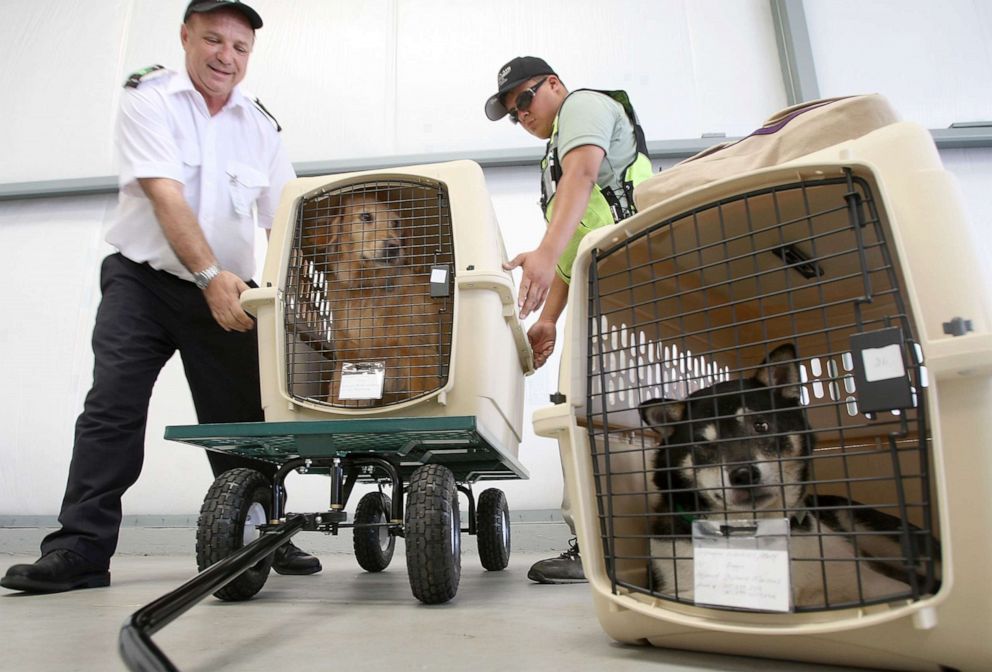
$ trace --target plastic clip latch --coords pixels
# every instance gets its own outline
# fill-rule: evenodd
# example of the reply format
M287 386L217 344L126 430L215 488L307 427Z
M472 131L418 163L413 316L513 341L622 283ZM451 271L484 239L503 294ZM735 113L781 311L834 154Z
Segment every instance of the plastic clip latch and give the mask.
M972 321L959 317L955 317L951 321L942 323L943 333L956 337L964 335L969 332L973 331L973 326Z

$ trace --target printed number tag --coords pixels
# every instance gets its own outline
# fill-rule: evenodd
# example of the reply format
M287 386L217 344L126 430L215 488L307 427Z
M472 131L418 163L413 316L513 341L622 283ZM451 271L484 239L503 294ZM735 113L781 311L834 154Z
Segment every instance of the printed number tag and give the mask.
M868 382L906 377L906 370L903 361L900 347L897 343L883 347L863 350L862 356L865 372L865 377Z
M788 519L782 519L717 522L716 521L693 521L694 571L694 591L696 604L788 613L791 608L790 564L788 546L790 528Z
M385 363L379 362L343 363L339 396L339 400L356 400L381 399L384 387L384 375Z

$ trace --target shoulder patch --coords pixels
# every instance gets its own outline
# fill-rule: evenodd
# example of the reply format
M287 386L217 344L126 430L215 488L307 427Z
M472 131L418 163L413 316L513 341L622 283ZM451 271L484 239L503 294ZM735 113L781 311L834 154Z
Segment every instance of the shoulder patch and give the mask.
M124 84L124 88L137 88L142 81L151 77L165 72L164 66L160 65L153 65L132 73L128 78Z
M269 119L274 126L277 132L281 132L281 126L275 118L265 107L258 98L254 98L252 102L257 109L268 119Z

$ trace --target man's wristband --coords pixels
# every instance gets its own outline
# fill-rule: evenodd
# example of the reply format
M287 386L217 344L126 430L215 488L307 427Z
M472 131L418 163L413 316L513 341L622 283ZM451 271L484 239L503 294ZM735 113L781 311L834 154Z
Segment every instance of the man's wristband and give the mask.
M194 281L195 285L201 290L205 290L210 283L216 276L220 274L221 270L217 264L213 264L202 270L193 273Z

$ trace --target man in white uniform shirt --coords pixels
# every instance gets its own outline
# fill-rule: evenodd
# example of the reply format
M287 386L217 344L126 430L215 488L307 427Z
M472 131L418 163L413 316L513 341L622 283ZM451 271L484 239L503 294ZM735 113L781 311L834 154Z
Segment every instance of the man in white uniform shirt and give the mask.
M101 272L102 298L93 332L94 382L77 423L73 455L60 517L61 529L45 537L38 562L12 566L0 582L5 588L35 592L53 592L110 585L109 563L116 548L121 518L121 497L141 473L149 399L158 374L177 349L180 353L200 423L262 421L255 322L240 306L239 295L249 287L254 270L255 224L269 230L283 185L296 176L281 143L276 122L239 88L262 20L252 8L236 0L192 1L187 8L180 34L185 56L185 71L173 72L156 67L134 74L126 83L115 133L121 166L119 207L106 239L119 251L104 260ZM273 566L280 573L308 574L320 571L320 561L289 544L278 551ZM210 452L208 457L215 476L234 467L251 467L272 477L274 465Z

